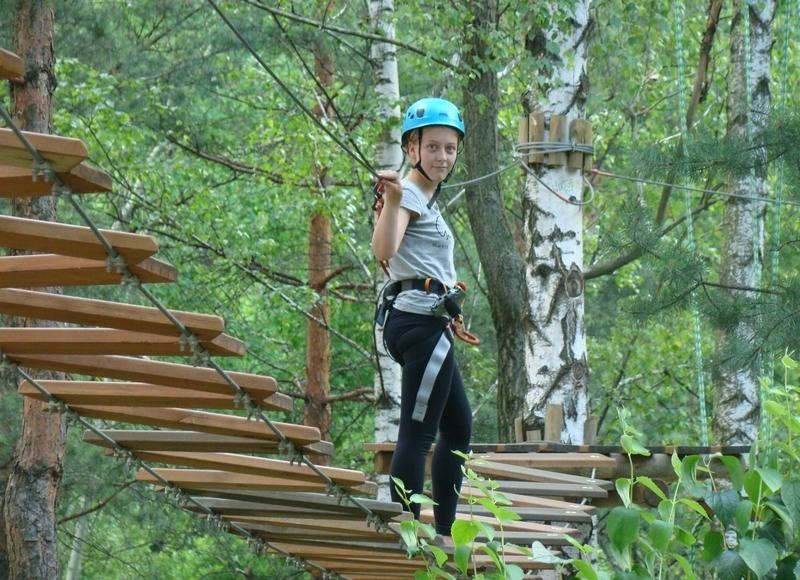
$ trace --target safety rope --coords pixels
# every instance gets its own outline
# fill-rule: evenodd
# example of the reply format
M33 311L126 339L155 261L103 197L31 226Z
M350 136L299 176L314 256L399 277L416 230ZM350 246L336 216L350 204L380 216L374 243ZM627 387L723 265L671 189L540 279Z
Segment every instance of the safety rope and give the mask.
M233 390L236 402L244 407L248 418L255 416L265 424L278 439L278 448L282 453L293 455L292 461L304 464L313 472L322 479L328 490L328 495L334 495L339 502L348 501L365 513L368 524L373 525L379 530L390 531L399 537L399 532L389 526L367 506L333 481L330 476L322 471L301 452L294 445L274 422L265 415L262 409L255 405L247 392L220 366L213 359L200 343L198 337L182 324L157 297L144 286L139 278L128 268L123 259L114 249L112 244L76 200L71 187L62 180L27 137L17 126L4 106L0 106L0 114L32 157L33 175L41 175L52 184L55 196L67 200L93 233L107 253L107 263L110 269L116 269L120 274L127 285L136 287L176 328L180 333L182 344L188 345L195 357L194 363L198 364L202 363L214 369ZM259 542L266 543L243 530L245 536ZM13 365L17 373L23 376L17 365ZM57 400L44 389L43 394L49 395L52 400Z
M782 155L778 160L777 173L775 184L775 209L772 224L770 258L770 270L768 284L770 290L776 289L779 275L779 252L782 235L781 230L782 206L786 202L782 199L783 195L783 184L785 165L785 160ZM783 24L781 64L781 86L779 100L779 118L784 119L787 110L788 80L788 65L790 45L790 33L794 16L795 20L800 14L800 4L795 4L795 13L788 12ZM769 416L766 412L764 403L768 397L767 384L762 383L760 416L759 421L760 428L758 437L759 447L757 456L769 461L772 451L772 425ZM767 378L767 383L771 386L774 373L774 359L772 355L764 356L764 365L763 376Z
M683 24L685 16L685 10L682 0L674 0L673 5L673 14L676 51L676 72L678 87L678 108L681 128L683 163L682 177L685 186L689 184L688 169L685 164L688 157L688 126L683 112L687 110L686 92L683 80L685 65L683 42ZM702 339L699 310L693 293L690 297L690 307L693 323L695 375L697 380L700 414L701 444L708 447L708 420L706 404L706 386L702 348ZM688 247L692 258L696 257L697 251L694 230L690 191L684 187L683 192Z

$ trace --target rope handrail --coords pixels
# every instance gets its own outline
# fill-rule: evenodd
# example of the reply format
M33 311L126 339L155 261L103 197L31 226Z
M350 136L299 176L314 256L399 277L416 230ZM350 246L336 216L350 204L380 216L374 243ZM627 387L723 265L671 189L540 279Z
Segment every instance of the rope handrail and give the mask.
M162 312L181 334L181 338L189 345L197 361L201 361L216 371L235 393L235 401L242 404L247 412L248 417L256 416L272 431L279 440L279 449L285 454L291 453L294 461L304 464L326 484L329 495L334 495L339 502L349 501L366 515L366 523L381 531L389 530L399 537L399 532L390 526L369 508L339 485L299 450L261 409L255 405L247 392L213 359L194 334L174 316L164 304L142 284L140 279L129 269L120 255L114 250L113 246L72 194L72 188L61 179L37 149L17 126L4 106L0 106L0 114L32 157L35 170L34 175L40 174L53 183L53 190L56 195L67 200L91 230L107 253L109 265L113 265L128 283L134 285L158 310ZM59 401L40 385L36 387L54 401ZM243 530L248 538L254 536ZM5 355L0 353L5 361ZM14 364L19 374L19 368Z

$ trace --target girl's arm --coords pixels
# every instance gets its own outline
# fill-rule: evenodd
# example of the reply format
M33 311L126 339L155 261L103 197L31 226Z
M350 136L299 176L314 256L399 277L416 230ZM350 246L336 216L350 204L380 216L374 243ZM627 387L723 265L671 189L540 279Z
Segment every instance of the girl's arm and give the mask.
M393 171L379 172L384 189L383 199L384 203L375 225L372 240L373 253L379 261L388 260L397 252L411 217L411 212L399 205L403 194L399 174Z

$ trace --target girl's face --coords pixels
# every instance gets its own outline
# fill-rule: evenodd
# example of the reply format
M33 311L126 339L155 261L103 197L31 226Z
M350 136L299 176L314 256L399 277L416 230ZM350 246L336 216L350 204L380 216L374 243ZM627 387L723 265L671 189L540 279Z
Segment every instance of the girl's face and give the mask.
M456 161L459 142L459 134L454 128L443 126L430 126L424 128L422 132L422 140L413 139L408 142L408 152L412 167L421 159L422 168L434 184L443 181L451 171Z

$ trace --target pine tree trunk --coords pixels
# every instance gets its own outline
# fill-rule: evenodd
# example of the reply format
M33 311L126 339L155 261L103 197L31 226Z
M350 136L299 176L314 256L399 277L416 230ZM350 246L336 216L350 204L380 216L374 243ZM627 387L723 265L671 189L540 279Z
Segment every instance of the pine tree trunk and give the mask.
M23 403L22 427L5 490L2 513L7 569L3 569L0 555L0 576L15 579L51 579L59 577L57 551L55 508L63 467L66 427L61 415L42 412L41 403L26 398ZM25 83L12 85L12 114L16 125L25 130L46 133L52 133L52 95L55 88L53 45L54 23L53 1L18 1L15 19L14 52L21 56L26 66ZM12 205L13 214L22 217L51 221L56 219L55 199L51 197L16 198ZM33 320L16 320L19 326L45 325ZM37 378L63 378L59 373L42 373ZM61 289L51 288L54 293Z
M730 137L745 142L768 125L770 109L770 55L772 40L771 27L775 12L775 1L766 1L750 5L748 13L742 12L740 3L734 3L734 14L732 20L729 83L727 101L728 133ZM723 444L748 444L754 442L757 432L759 401L758 365L755 357L748 356L745 363L740 355L730 359L730 352L752 347L755 320L739 320L733 327L717 332L716 348L718 365L714 372L714 396L713 429L716 441ZM743 288L758 288L761 284L764 255L764 229L765 207L764 201L728 198L725 202L722 226L724 239L720 269L720 283L724 286ZM747 175L734 177L729 181L728 191L743 196L767 197L768 191L766 152L762 149L756 151L754 169ZM749 17L750 55L746 55L744 19ZM729 290L731 297L755 297L752 292L741 290ZM748 71L751 81L747 81Z
M396 442L399 425L401 386L401 367L390 358L383 345L383 328L376 327L375 334L378 368L375 378L374 389L376 402L374 436L375 443ZM401 111L397 104L400 98L395 46L389 43L374 42L372 46L371 58L376 65L375 93L379 104L381 120L400 119ZM400 144L400 130L398 122L385 131L376 147L376 168L398 170L403 160ZM370 22L374 30L389 39L395 39L393 0L370 0L369 5ZM378 475L379 500L389 501L388 475ZM378 295L387 279L382 271L378 276L376 291Z
M528 252L526 273L528 284L529 308L532 330L527 334L524 352L529 390L525 397L529 423L541 422L548 404L561 404L563 408L562 442L576 444L582 442L587 409L587 389L588 373L584 321L582 210L580 205L564 201L571 199L579 202L582 198L583 180L581 171L557 165L542 165L532 167L538 179L529 175L526 179L523 207L524 226ZM540 58L547 58L552 69L548 77L537 80L541 97L533 102L534 110L544 113L546 119L559 114L568 126L573 119L582 118L588 85L586 73L586 51L590 25L589 10L590 0L575 0L568 18L563 14L551 14L552 29L533 32L531 46L541 51ZM549 46L558 46L559 54L549 52ZM568 10L556 6L551 4L551 10ZM564 142L555 136L545 140Z
M497 340L498 378L498 436L501 441L513 441L515 418L525 415L525 393L527 389L524 353L526 333L530 331L529 319L525 316L527 291L524 274L524 261L514 241L515 236L507 219L498 177L493 176L467 186L466 200L471 227L486 278L491 314ZM497 135L497 105L499 99L496 67L491 64L497 59L489 42L490 34L497 26L497 0L475 0L467 3L466 8L473 18L464 31L465 63L472 71L464 91L463 104L467 133L463 162L469 171L468 178L488 175L498 168Z
M323 440L329 439L331 413L329 400L331 355L330 336L327 326L330 320L330 306L328 300L327 286L331 269L332 230L329 216L320 211L315 211L311 216L309 232L309 284L318 296L310 311L313 318L307 322L307 338L306 371L307 379L304 424L319 428ZM320 43L314 43L315 73L318 81L322 87L332 87L334 74L333 55L329 48ZM320 94L315 113L323 119L333 114L333 109ZM328 179L324 167L317 167L315 176L320 195L324 195ZM315 455L310 458L317 464L327 464L329 457L322 455ZM326 15L333 7L333 0L319 3ZM326 326L321 325L318 321L322 321Z

